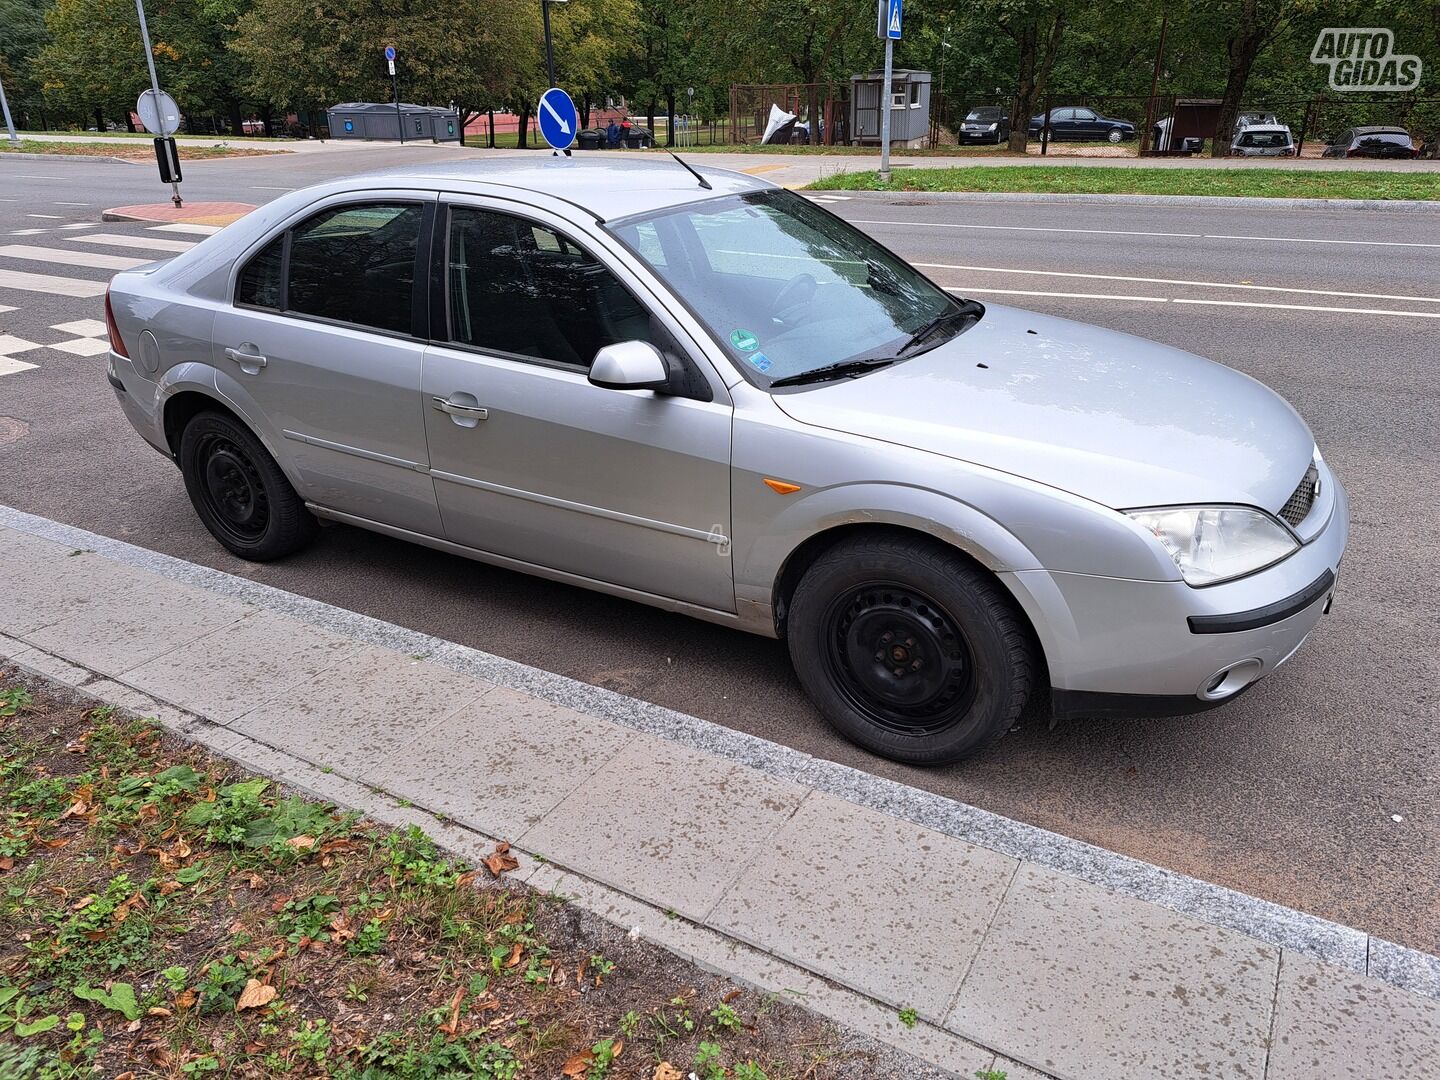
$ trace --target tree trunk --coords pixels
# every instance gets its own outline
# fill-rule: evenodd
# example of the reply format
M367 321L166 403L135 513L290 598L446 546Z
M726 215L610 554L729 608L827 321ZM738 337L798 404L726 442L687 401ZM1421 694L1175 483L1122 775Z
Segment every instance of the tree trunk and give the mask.
M244 127L244 119L238 99L231 98L226 103L231 136L241 136L245 134Z
M135 133L136 129L132 115L130 111L126 110L124 118L126 126L127 132Z
M262 128L264 135L268 138L274 136L273 110L270 104L266 103L261 109Z
M494 110L490 108L487 112L488 123L487 128L488 133L487 138L487 142L488 148L493 149L496 147L495 136L495 125Z
M520 112L518 121L517 134L517 147L521 149L529 148L527 138L530 113L528 106Z
M1028 125L1038 102L1043 100L1063 36L1065 13L1057 12L1046 36L1042 50L1039 24L1035 22L1028 23L1013 33L1019 50L1019 66L1016 95L1011 109L1009 147L1012 152L1024 153L1028 142Z
M655 122L656 108L657 104L656 100L653 96L649 101L647 108L647 127L653 140L655 126Z
M94 110L93 116L96 124L97 131L102 132L105 130L105 123L102 109L98 105Z
M668 87L665 93L668 118L666 146L671 148L675 147L675 138L676 116L675 104L676 96L674 87Z
M1230 135L1233 131L1253 64L1268 34L1275 26L1262 26L1257 9L1257 0L1246 0L1241 12L1240 22L1235 32L1227 41L1228 67L1227 83L1222 97L1217 124L1211 147L1211 156L1215 158L1230 156Z
M592 105L590 95L586 93L582 95L579 113L580 129L588 129L590 125L590 117Z

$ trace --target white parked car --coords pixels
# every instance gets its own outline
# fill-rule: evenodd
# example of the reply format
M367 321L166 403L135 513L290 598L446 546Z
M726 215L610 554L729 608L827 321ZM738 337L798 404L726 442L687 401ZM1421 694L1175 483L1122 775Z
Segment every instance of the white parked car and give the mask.
M1290 129L1284 124L1257 124L1243 127L1236 134L1231 145L1231 154L1235 156L1280 157L1296 156L1297 150Z

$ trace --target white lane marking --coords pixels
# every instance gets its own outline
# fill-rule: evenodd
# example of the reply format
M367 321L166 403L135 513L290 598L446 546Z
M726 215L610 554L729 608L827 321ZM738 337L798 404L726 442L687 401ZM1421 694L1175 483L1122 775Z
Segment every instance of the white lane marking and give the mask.
M108 334L108 328L104 322L96 319L84 319L53 325L48 328L59 332L91 337L103 336Z
M63 215L54 215L29 213L25 215L30 218L54 220L64 220Z
M51 230L43 228L29 228L25 229L13 230L10 235L21 236L29 236L42 234Z
M0 357L8 357L18 353L43 347L38 344L16 336L7 334L0 334Z
M1215 306L1229 306L1268 310L1377 315L1440 319L1440 312L1419 312L1398 310L1272 303L1109 294L1094 294L1003 289L962 286L946 286L945 291L965 296L973 294L986 294L1130 301Z
M83 207L90 205L90 204L82 202L71 202L57 201L55 205L60 206Z
M52 344L46 347L79 356L92 356L108 352L109 348L108 340L102 340L91 337L81 337L75 339Z
M1082 293L1074 292L1049 292L1009 289L970 287L946 287L946 291L967 295L974 293L987 293L1009 295L1112 300L1164 303L1170 298L1135 295Z
M64 230L72 230L92 228L99 226L102 223L96 222L82 222L63 225L58 228Z
M1109 235L1133 235L1190 238L1203 238L1203 234L1159 232L1139 230L1080 229L1073 228L1000 225L987 225L968 223L952 223L858 219L847 219L853 224L869 224L951 228L985 230L1042 232L1047 233L1075 233Z
M1440 248L1440 243L1422 242L1381 241L1323 238L1251 236L1216 234L1206 234L1206 239L1245 240L1299 243L1316 243L1327 244L1427 248Z
M83 243L97 243L117 246L178 252L186 251L195 246L196 242L175 240L139 235L130 235L97 233L84 236L67 238L70 242Z
M1440 312L1425 312L1349 307L1281 304L1272 304L1242 301L1176 298L1172 302L1180 304L1276 309L1355 314L1365 314L1440 319Z
M13 307L4 305L0 305L0 314L6 313L17 309Z
M0 256L73 266L115 270L126 270L155 260L151 259L121 256L77 250L58 249L21 244L0 246Z
M12 374L22 371L35 369L37 365L32 364L6 357L0 356L0 376Z
M1180 285L1215 288L1264 291L1341 297L1411 301L1421 303L1440 303L1440 297L1430 297L1401 294L1379 294L1296 287L1289 287L1179 279L1152 278L1135 276L962 265L921 263L912 264L920 268L1007 274L1075 278L1099 280Z
M107 283L0 269L0 289L6 288L82 298L104 295Z
M221 226L181 223L171 223L160 225L150 226L147 231L175 232L208 236L221 231Z
M50 180L67 180L71 178L62 176L37 174L15 174L17 178L45 179Z
M965 223L863 219L847 219L853 224L866 224L965 229L1102 235L1143 236L1228 240L1256 240L1260 241L1397 247L1440 248L1440 242L1431 243L1320 238L1243 236L1222 234L1179 233L1139 230L1118 230L1000 225L988 225Z
M266 190L287 192L297 190L292 187L264 186L265 185L252 185L252 189L257 190Z

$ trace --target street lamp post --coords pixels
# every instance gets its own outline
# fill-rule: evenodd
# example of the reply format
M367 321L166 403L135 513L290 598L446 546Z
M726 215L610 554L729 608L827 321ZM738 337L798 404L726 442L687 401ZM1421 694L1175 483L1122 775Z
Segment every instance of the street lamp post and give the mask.
M553 87L557 85L550 16L550 4L567 2L567 0L542 0L542 12L544 32L548 86Z

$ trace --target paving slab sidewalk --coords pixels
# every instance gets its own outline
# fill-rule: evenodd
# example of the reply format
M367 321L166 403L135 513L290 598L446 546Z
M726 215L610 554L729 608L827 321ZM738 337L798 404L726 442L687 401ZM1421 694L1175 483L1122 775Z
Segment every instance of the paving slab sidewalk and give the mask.
M472 858L505 838L523 855L521 874L532 886L561 893L695 961L754 985L797 993L809 1007L962 1076L993 1067L1021 1078L1216 1077L1282 1080L1440 1078L1440 1001L1267 941L839 797L806 781L622 723L589 707L582 688L566 704L444 663L347 632L343 613L303 618L310 601L159 556L127 561L112 552L127 546L95 537L97 551L74 545L77 530L0 526L0 658L159 720L258 771L392 823L419 821L443 843ZM9 511L12 526L41 521ZM917 1023L900 1023L901 1009L915 1009Z

